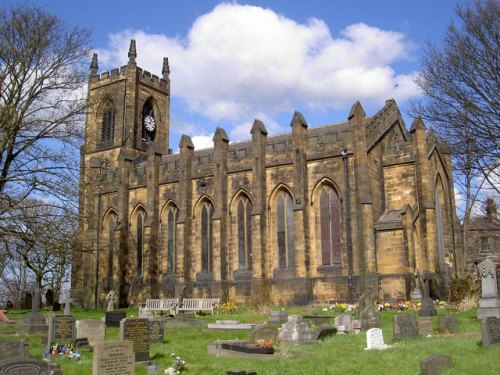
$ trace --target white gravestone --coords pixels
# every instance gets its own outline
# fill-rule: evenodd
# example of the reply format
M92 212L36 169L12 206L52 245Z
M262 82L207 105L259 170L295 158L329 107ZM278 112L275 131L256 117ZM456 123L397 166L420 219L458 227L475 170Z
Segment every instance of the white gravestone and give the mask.
M384 343L383 334L381 329L379 328L371 328L366 332L367 342L367 346L364 350L373 350L371 349L384 350L391 347L390 346Z
M489 316L494 316L500 319L500 299L498 295L497 277L496 270L496 264L490 259L486 259L478 265L478 271L481 278L481 284L482 290L481 297L477 314L477 319L484 319Z

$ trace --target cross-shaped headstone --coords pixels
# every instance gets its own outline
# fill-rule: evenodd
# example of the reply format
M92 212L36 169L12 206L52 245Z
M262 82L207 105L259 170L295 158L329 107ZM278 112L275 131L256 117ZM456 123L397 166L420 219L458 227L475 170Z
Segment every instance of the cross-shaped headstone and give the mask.
M73 300L70 298L70 294L69 291L66 295L64 301L63 299L64 305L64 315L71 315L70 305Z

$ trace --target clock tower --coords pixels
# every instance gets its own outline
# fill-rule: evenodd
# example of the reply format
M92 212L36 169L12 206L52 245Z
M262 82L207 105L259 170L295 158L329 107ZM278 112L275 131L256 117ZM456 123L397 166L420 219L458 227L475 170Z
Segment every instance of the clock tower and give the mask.
M80 238L83 251L79 251L74 254L72 277L72 285L75 290L79 290L79 295L74 297L82 300L82 304L89 305L91 301L97 301L101 294L113 289L122 299L124 284L121 279L127 267L127 261L122 259L127 249L127 231L129 216L129 180L134 178L135 167L146 161L158 160L169 153L170 97L170 84L168 59L164 57L161 76L155 75L138 67L136 63L137 54L135 40L131 40L128 55L128 63L122 67L98 74L98 56L94 53L90 67L87 102L88 106L85 130L85 143L81 149L80 176ZM153 189L154 184L148 180L147 185ZM147 194L151 201L152 191ZM147 204L154 205L153 200Z

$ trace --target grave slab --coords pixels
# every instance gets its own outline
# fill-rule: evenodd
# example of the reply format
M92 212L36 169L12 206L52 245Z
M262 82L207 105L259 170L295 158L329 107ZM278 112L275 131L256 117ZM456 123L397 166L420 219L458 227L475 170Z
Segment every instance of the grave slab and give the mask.
M419 336L417 318L414 314L403 313L401 314L394 315L393 322L393 341L405 339L418 338Z
M133 344L133 349L135 357L135 362L145 362L150 360L149 333L149 326L148 319L138 318L128 318L120 321L120 339L131 341Z
M21 357L22 358L28 357L28 346L27 342L23 340L19 341L10 341L0 339L0 360L2 360Z
M458 331L459 326L459 322L457 317L455 316L439 316L438 319L438 325L439 331L444 332L448 332L452 333Z
M161 320L153 319L154 320L148 319L149 329L149 342L152 343L163 343L164 341L164 325L162 321Z
M447 355L433 355L425 359L420 362L421 375L437 375L450 366L452 362L452 357Z
M74 341L75 337L75 326L74 317L67 315L53 315L49 323L48 338L48 349L50 349L50 345L56 343L60 343L64 344L69 343Z
M105 315L105 323L106 327L120 327L120 322L121 320L126 318L126 312L122 311L107 311Z
M76 338L87 338L90 345L97 341L103 341L105 338L105 323L103 320L91 319L87 319L81 320L75 322L76 332Z

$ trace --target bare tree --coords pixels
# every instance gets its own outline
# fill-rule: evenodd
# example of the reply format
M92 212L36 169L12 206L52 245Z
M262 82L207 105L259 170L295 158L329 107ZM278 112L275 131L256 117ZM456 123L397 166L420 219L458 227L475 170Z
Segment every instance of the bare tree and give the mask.
M23 210L28 208L27 202L34 202L31 197L43 198L51 204L61 207L75 206L77 201L79 157L78 149L83 139L83 117L86 106L85 95L86 72L83 63L88 60L90 31L80 28L68 28L62 20L38 7L18 6L11 8L0 8L0 229L5 233L9 222L21 219L24 214Z
M450 23L440 48L429 43L426 49L423 61L423 68L416 81L425 94L423 100L414 102L410 111L412 116L419 116L428 122L439 136L450 144L453 154L455 184L465 201L462 216L464 227L464 246L467 247L467 233L471 213L475 204L485 196L499 193L500 159L500 107L498 102L500 95L499 77L500 25L500 3L496 0L475 0L472 5L458 6L456 10L460 24Z

